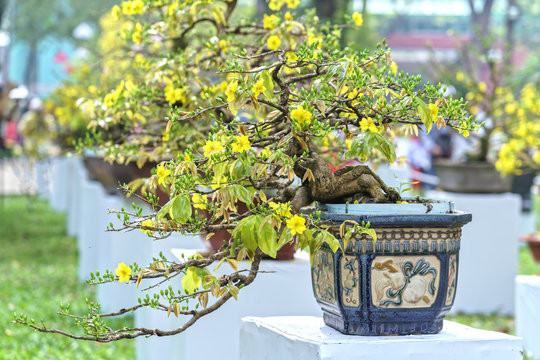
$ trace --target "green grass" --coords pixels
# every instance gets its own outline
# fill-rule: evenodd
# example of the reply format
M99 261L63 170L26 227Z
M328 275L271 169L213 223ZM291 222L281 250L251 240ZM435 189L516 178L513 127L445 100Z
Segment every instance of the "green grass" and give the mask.
M0 359L134 359L135 342L128 340L107 344L73 340L59 335L38 333L27 327L11 323L14 312L26 314L37 321L44 320L48 328L59 328L73 332L80 331L71 320L56 315L60 303L71 303L71 313L84 313L86 309L85 298L95 300L95 293L93 288L85 284L80 284L77 279L77 252L76 239L66 236L66 220L65 215L53 212L45 202L32 197L0 197L0 273L3 277L0 281L0 337ZM133 326L132 316L115 321L114 326Z

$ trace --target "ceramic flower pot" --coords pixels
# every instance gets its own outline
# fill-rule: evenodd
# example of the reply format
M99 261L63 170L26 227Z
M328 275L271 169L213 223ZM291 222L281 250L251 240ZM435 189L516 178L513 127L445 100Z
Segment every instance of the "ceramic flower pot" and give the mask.
M421 204L393 204L323 205L321 218L333 221L338 225L345 220L368 221L377 234L376 243L367 233L352 237L344 253L339 250L335 253L325 244L315 256L312 265L312 282L314 294L323 311L325 324L346 334L357 335L382 335L433 334L441 331L444 317L453 304L456 290L461 231L462 226L471 221L471 214L453 211L453 203L430 203L431 209L426 213L428 206Z
M535 261L540 268L540 234L528 234L520 237L520 241L525 242L527 243Z

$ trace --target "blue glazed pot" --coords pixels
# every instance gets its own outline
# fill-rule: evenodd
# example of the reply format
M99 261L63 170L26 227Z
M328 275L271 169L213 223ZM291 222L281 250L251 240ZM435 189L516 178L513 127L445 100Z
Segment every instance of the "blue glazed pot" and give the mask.
M434 334L441 331L444 317L453 304L456 290L461 231L461 227L472 220L471 213L455 212L452 203L439 202L428 205L418 204L401 204L319 205L322 219L330 220L338 225L345 220L368 221L377 234L377 243L367 233L352 237L344 254L339 250L335 253L324 244L314 258L312 265L312 281L314 294L323 311L325 323L345 334L358 335L383 335Z

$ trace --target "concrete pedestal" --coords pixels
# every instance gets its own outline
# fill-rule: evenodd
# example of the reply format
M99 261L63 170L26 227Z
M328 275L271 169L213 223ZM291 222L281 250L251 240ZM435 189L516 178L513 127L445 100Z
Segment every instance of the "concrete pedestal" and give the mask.
M137 359L215 359L238 359L239 331L242 323L241 318L247 316L306 315L321 316L322 313L314 298L311 287L309 258L307 254L297 253L294 261L285 261L263 260L259 269L265 271L276 271L272 273L261 273L251 285L241 290L237 302L233 298L215 312L202 318L185 333L170 337L150 339L137 339ZM135 311L135 326L174 328L180 326L186 319L176 318L172 315L168 320L165 313L154 311L139 312ZM219 275L231 270L226 263L218 271ZM246 268L247 264L243 263L241 268ZM177 255L183 251L174 251Z
M476 329L446 320L441 334L431 335L389 336L383 337L352 336L344 335L325 325L321 317L285 317L258 318L252 317L244 318L240 335L240 360L268 360L272 359L287 360L360 360L368 359L387 360L459 359L476 360L484 359L497 360L513 360L522 359L521 339L501 333Z
M38 192L38 196L43 199L50 200L52 191L52 167L51 162L53 161L49 158L44 158L46 159L39 160L35 162L36 183Z
M515 316L516 334L523 338L523 346L525 351L528 356L536 358L540 358L540 276L530 276L520 275L516 277L516 311Z
M514 313L514 280L517 273L517 258L520 218L520 199L518 195L509 193L501 194L471 194L440 192L429 192L425 198L436 200L449 200L454 201L456 210L472 212L472 222L464 226L462 235L456 297L451 312L455 312L491 314L496 312L510 315Z
M80 223L81 221L80 216L81 208L80 203L82 196L82 186L87 180L86 170L80 158L75 156L67 158L68 164L68 172L70 177L67 182L67 190L68 194L67 203L67 231L69 236L80 236Z
M53 209L57 211L66 212L68 205L68 195L67 188L68 181L70 174L68 168L68 164L67 157L59 157L52 160L52 182L51 186L52 186L51 200L50 204Z

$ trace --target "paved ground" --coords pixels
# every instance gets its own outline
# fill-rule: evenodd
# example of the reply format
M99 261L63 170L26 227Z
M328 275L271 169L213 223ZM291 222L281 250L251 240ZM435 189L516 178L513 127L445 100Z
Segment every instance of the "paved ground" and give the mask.
M8 195L35 194L37 191L37 186L35 169L34 164L26 159L20 158L0 158L0 195Z

